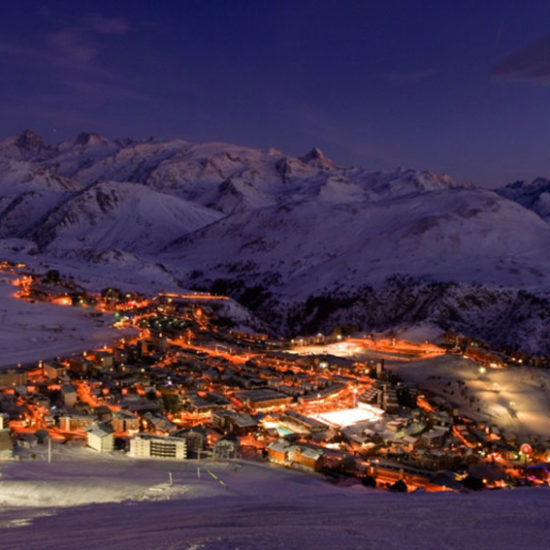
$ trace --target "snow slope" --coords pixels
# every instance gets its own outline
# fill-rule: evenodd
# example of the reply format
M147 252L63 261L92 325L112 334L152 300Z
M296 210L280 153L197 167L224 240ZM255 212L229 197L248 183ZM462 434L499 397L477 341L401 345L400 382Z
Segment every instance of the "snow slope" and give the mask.
M188 234L166 248L166 261L181 264L184 257L192 256L194 268L202 269L213 277L237 273L245 277L257 272L259 279L266 273L279 273L282 294L304 297L335 285L345 288L353 288L367 281L371 284L378 285L390 274L402 272L428 280L478 282L524 287L550 287L550 258L540 252L550 245L550 227L534 214L490 191L475 188L425 192L411 196L374 201L335 204L310 200L239 212L194 233Z
M51 491L45 507L3 507L0 513L0 537L3 547L17 550L80 549L197 549L212 550L301 548L308 547L339 549L387 548L392 549L412 548L470 550L546 549L548 533L547 514L549 493L547 489L523 489L465 494L439 493L392 494L375 491L360 486L346 487L333 486L311 475L247 463L201 463L201 479L197 480L196 461L180 463L107 459L87 451L88 457L79 461L15 463L5 467L5 480L0 483L0 495L21 494L21 485L38 488L38 495L45 495L47 486ZM52 507L52 500L58 495L62 504L72 499L71 492L80 484L89 487L92 497L113 495L144 496L144 501L105 502L61 509ZM207 472L207 468L226 482L228 489L223 489ZM166 483L168 471L173 471L174 485L171 489Z
M117 248L127 252L154 253L180 233L193 231L218 219L222 216L216 212L180 199L156 192L142 185L129 183L105 182L92 185L50 212L33 233L34 239L44 251L60 255L69 252L80 253L90 251L98 255L111 248Z
M12 277L4 274L0 281L0 348L2 352L0 359L0 368L14 367L19 363L25 364L81 352L86 349L99 347L117 340L126 334L111 327L112 319L109 315L94 319L89 316L90 309L58 306L54 304L25 302L11 295L18 289L11 284Z

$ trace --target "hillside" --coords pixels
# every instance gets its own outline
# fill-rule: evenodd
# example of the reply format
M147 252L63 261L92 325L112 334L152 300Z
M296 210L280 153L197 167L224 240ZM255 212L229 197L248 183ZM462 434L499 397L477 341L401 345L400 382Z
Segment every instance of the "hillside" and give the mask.
M550 231L547 207L548 181L540 179L530 184L518 183L493 191L456 183L449 176L405 168L384 172L338 166L316 147L301 157L291 157L273 149L265 151L222 143L193 144L180 139L114 140L86 132L69 141L47 146L32 129L0 142L0 237L5 255L20 256L25 249L33 254L26 260L86 272L95 280L115 270L119 279L134 284L137 270L142 271L150 289L165 285L211 289L232 295L268 322L275 331L287 333L320 330L351 323L364 330L389 328L399 323L424 321L484 336L492 342L550 354L550 343L544 338L550 280ZM510 303L537 304L534 308L511 309Z

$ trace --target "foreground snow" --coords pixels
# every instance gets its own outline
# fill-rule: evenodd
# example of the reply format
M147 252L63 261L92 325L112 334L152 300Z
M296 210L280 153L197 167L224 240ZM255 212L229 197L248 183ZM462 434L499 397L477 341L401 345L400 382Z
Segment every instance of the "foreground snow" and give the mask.
M297 548L366 549L370 548L477 549L546 549L548 534L547 514L550 492L544 488L464 494L438 493L392 494L370 490L360 486L335 487L316 476L248 463L202 463L201 478L197 480L196 461L180 464L99 457L81 449L79 460L72 456L59 457L50 465L37 461L2 465L4 476L0 489L0 497L5 499L10 487L27 484L30 489L28 503L41 506L2 507L0 513L0 537L2 548L19 549L152 549L261 549ZM143 499L98 503L66 508L53 508L75 500L76 487L88 487L89 503L100 493L127 497L130 491L143 495ZM173 471L174 487L167 484L168 471ZM227 489L220 485L207 469L227 484ZM47 493L50 499L31 502L31 498L43 499Z

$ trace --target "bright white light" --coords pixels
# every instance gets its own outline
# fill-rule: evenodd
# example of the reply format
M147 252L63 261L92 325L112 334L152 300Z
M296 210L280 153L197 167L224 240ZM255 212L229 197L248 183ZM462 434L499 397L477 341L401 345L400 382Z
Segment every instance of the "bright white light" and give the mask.
M341 427L347 427L362 422L376 421L383 416L384 412L383 410L363 403L361 406L354 408L318 414L318 418L326 423L330 425Z

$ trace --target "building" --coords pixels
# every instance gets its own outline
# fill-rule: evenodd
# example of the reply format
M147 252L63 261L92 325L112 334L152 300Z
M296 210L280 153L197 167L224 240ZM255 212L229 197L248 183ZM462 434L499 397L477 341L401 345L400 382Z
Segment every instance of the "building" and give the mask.
M0 430L4 430L8 429L9 423L9 415L6 413L0 413Z
M66 415L59 418L59 426L60 430L65 431L73 431L81 429L84 429L94 423L97 419L93 416L85 415Z
M151 412L148 412L143 415L143 420L147 421L150 427L154 429L158 433L163 434L167 434L172 431L176 428L175 424L174 424L164 416L159 414L155 414Z
M76 388L70 384L66 384L61 387L61 394L63 398L64 405L68 407L73 407L76 403L78 399Z
M13 369L8 369L0 372L0 387L10 387L20 385L26 385L28 378L28 374L26 370Z
M152 458L161 459L184 460L187 456L187 451L185 439L173 437L162 437L145 434L136 434L130 441L130 447L129 456L133 458Z
M56 379L64 376L67 374L67 370L65 366L59 363L55 362L43 362L43 368L44 376L49 379Z
M439 447L442 446L449 433L449 429L444 427L435 427L421 434L418 439L418 445L429 448Z
M281 417L282 425L287 425L294 430L302 433L303 431L312 433L313 432L323 432L327 431L328 427L327 425L312 418L303 415L294 411L286 411Z
M214 444L212 451L212 457L216 460L228 460L236 458L237 456L239 445L238 439L235 436L229 435L221 438Z
M292 466L300 469L304 469L310 471L320 471L324 465L325 454L323 450L314 448L299 446L293 446L289 454L292 461Z
M140 423L139 419L135 416L129 412L124 410L114 411L112 414L112 426L114 431L118 433L125 432L129 433L131 435L139 431Z
M269 444L267 448L269 461L274 463L284 465L287 463L288 455L290 448L289 442L283 439L280 439L276 441Z
M229 410L215 411L212 416L212 422L215 427L220 429L225 432L234 433L238 435L243 435L257 428L257 421L248 414L244 413L239 413Z
M206 431L200 426L196 426L179 431L176 435L185 439L188 454L198 455L197 454L205 449L206 437Z
M389 383L385 382L377 381L374 385L362 394L359 398L359 402L373 405L384 410L389 414L397 414L399 411L399 405L396 391Z
M285 395L270 389L262 389L237 392L235 396L238 400L247 406L256 409L261 409L274 407L278 407L289 404L293 401L293 397Z
M268 445L268 456L270 461L277 464L291 466L295 468L311 471L320 471L324 465L325 457L325 452L319 448L313 448L300 445L292 445L286 440L279 439L278 441L273 442Z
M69 359L69 369L73 372L82 374L90 371L93 367L92 362L84 357L78 357Z
M94 355L95 362L100 368L107 369L112 369L114 365L114 355L109 352L101 350L103 351L96 351Z
M114 448L114 441L113 430L108 426L104 424L94 423L86 428L87 436L87 443L89 447L101 453L105 453L112 452Z
M13 443L11 439L10 434L8 430L0 430L0 459L11 459L13 456Z

